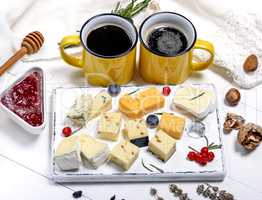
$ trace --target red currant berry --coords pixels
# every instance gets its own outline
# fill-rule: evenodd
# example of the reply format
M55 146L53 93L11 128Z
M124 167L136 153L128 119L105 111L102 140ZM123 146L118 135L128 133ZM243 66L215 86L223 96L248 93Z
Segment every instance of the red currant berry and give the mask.
M207 155L208 151L208 147L204 147L201 149L201 153L206 153Z
M65 137L69 137L72 133L72 129L69 127L64 127L62 131L62 132Z
M208 155L208 159L207 157L208 161L209 162L210 162L215 158L215 154L213 152L209 152Z
M207 163L207 159L205 158L201 158L200 164L203 166L205 166Z
M194 161L196 158L196 153L192 151L190 151L187 156L187 157L190 161Z
M171 90L169 86L165 86L164 88L163 86L162 92L164 96L168 96L170 94Z
M208 153L204 152L199 153L201 154L201 156L207 159L208 157Z
M195 161L198 163L202 162L201 161L201 155L198 153L196 153L195 157Z

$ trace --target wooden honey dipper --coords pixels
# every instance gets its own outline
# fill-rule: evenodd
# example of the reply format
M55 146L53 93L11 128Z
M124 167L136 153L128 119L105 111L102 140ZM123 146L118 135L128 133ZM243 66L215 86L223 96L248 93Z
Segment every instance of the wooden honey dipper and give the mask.
M36 53L42 46L44 42L44 38L42 34L40 32L36 31L29 33L23 40L21 45L21 49L19 50L0 67L0 76L16 62L20 59L26 54L30 55L31 54Z

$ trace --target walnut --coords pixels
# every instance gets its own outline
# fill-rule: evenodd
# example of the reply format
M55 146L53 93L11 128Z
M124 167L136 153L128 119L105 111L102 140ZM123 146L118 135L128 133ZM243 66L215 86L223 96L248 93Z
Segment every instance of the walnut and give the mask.
M248 73L248 72L252 72L256 70L258 66L258 59L256 55L252 54L248 56L245 61L243 65L244 70Z
M262 139L262 127L259 126L252 123L248 123L241 127L238 133L238 141L242 146L248 150L254 150L260 143Z
M231 106L234 106L238 104L241 98L240 92L235 88L232 88L226 93L225 98L226 102Z
M227 113L227 114L224 124L224 129L226 133L230 133L233 129L237 130L241 128L245 122L245 120L242 116L232 113Z

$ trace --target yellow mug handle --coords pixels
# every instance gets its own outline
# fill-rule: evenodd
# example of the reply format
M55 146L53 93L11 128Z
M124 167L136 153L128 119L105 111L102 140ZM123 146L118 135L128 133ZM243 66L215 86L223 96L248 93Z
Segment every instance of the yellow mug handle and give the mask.
M214 47L210 42L203 40L198 39L195 44L193 48L193 50L195 49L199 49L204 50L209 52L210 56L208 60L204 62L194 62L194 63L192 62L191 66L192 70L198 71L207 69L209 66L209 65L213 63L214 57Z
M83 68L83 63L84 63L82 58L68 54L65 51L65 49L66 47L74 45L75 46L79 46L81 44L80 37L81 36L75 35L70 35L72 36L67 36L62 39L59 46L61 55L63 60L67 63L78 68Z

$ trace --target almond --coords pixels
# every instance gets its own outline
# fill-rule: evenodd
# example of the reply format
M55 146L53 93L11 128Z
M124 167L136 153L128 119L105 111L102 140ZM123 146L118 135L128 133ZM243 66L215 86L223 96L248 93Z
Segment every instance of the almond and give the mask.
M247 72L252 72L256 70L258 66L258 59L256 55L252 54L248 56L245 61L243 65L244 70Z

